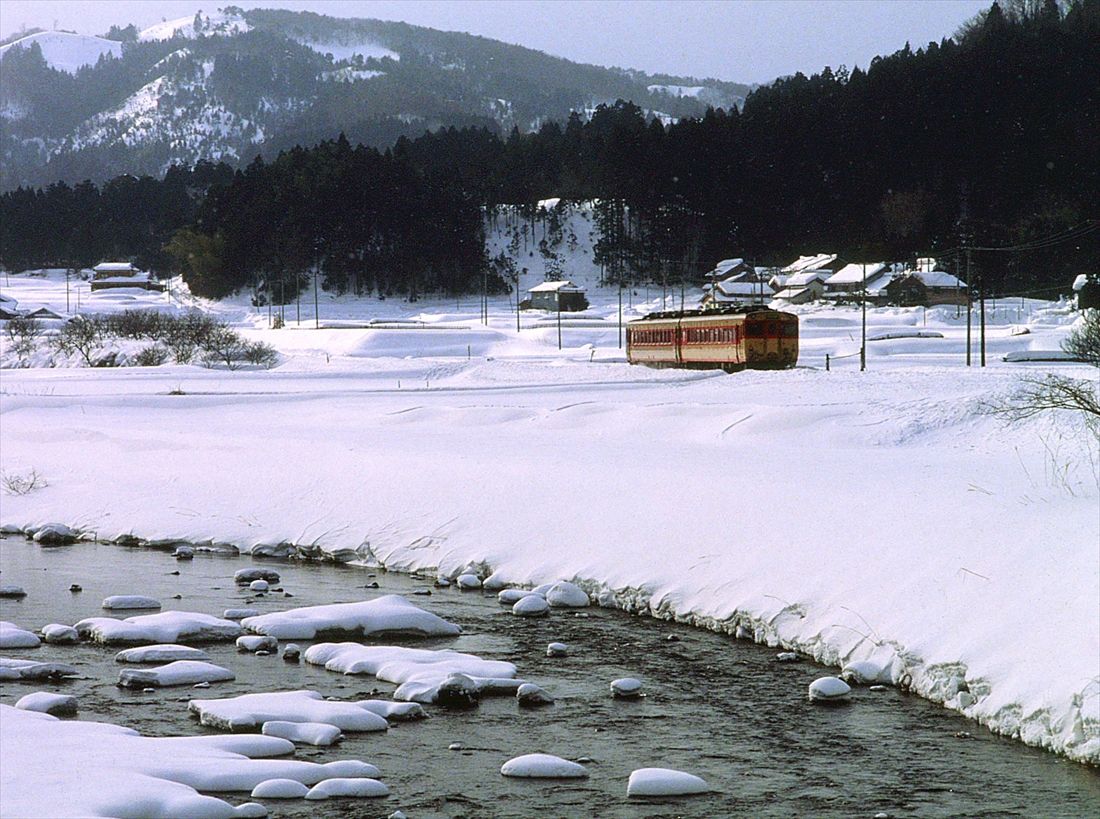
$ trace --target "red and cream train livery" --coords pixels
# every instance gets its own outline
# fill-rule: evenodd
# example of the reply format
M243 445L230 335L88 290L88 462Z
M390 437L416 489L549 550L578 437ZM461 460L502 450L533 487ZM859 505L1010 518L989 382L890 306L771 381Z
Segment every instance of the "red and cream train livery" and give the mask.
M705 369L721 369L730 372L746 368L757 369L781 369L795 366L798 356L798 319L796 315L762 307L728 307L705 310L654 313L627 324L627 358L630 363L650 366Z

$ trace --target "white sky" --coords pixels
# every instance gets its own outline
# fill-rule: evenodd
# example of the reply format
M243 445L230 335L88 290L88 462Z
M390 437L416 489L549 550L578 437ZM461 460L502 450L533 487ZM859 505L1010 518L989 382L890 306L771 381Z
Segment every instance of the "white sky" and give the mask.
M707 0L631 0L627 2L567 0L451 0L213 0L1 0L0 5L0 37L27 27L61 28L87 34L103 34L113 24L146 27L156 22L213 11L226 5L307 10L332 16L386 18L439 29L463 31L534 48L579 62L746 82L762 82L799 71L809 74L827 65L865 66L874 55L892 53L909 41L914 48L951 35L961 23L989 5L991 0Z

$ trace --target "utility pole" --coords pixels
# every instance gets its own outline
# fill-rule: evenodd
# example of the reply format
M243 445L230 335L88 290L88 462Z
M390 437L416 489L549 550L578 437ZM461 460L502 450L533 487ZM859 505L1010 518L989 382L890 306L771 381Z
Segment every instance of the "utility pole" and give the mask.
M318 268L315 264L314 271L314 288L315 324L315 329L319 329L319 313L318 290Z
M860 372L865 371L866 367L866 305L867 299L866 276L866 264L865 261L862 265L863 278L862 283L862 296L861 300L862 308L862 328L861 339L860 362Z
M969 247L966 247L966 281L967 303L967 323L966 346L966 367L972 366L972 297L971 274L971 251Z
M979 304L981 313L980 320L980 366L984 368L986 365L986 334L985 327L986 323L985 308L985 297L982 275L979 272Z
M66 313L71 313L70 304L70 269L66 267Z
M559 290L556 294L557 298L557 322L558 346L559 352L562 348L562 336L561 313L561 295Z
M623 342L623 293L622 280L620 276L618 292L618 348L622 350Z

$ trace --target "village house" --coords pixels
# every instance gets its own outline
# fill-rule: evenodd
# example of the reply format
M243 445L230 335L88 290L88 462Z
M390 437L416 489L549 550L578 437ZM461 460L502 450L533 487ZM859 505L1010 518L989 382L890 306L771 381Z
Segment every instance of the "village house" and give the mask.
M529 306L534 309L541 309L550 311L575 312L586 310L590 304L585 295L585 289L568 280L547 281L529 289Z
M846 265L823 281L825 297L840 300L861 293L865 286L869 292L877 281L892 271L891 266L884 262L866 263L853 263Z
M90 286L92 291L117 288L139 288L147 290L163 291L164 287L152 273L140 270L128 262L105 262L97 265L93 268L94 275Z
M944 271L933 270L929 271L915 270L889 276L889 281L876 281L876 289L869 288L869 296L876 301L902 306L967 305L967 287L965 283L953 275Z
M738 303L763 303L773 298L774 290L766 281L768 272L768 268L755 268L739 258L720 261L713 270L705 275L710 281L703 286L703 306Z

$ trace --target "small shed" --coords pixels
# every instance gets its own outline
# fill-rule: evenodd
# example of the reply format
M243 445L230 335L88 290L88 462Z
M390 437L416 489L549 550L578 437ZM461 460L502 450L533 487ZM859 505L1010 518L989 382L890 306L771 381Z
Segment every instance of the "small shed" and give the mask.
M529 300L531 308L553 311L574 312L586 310L589 304L585 294L585 289L568 280L546 281L527 290L530 296Z
M928 306L946 304L963 305L967 303L967 287L965 283L953 275L943 271L923 271L917 270L895 277L883 288L889 303L901 306Z

